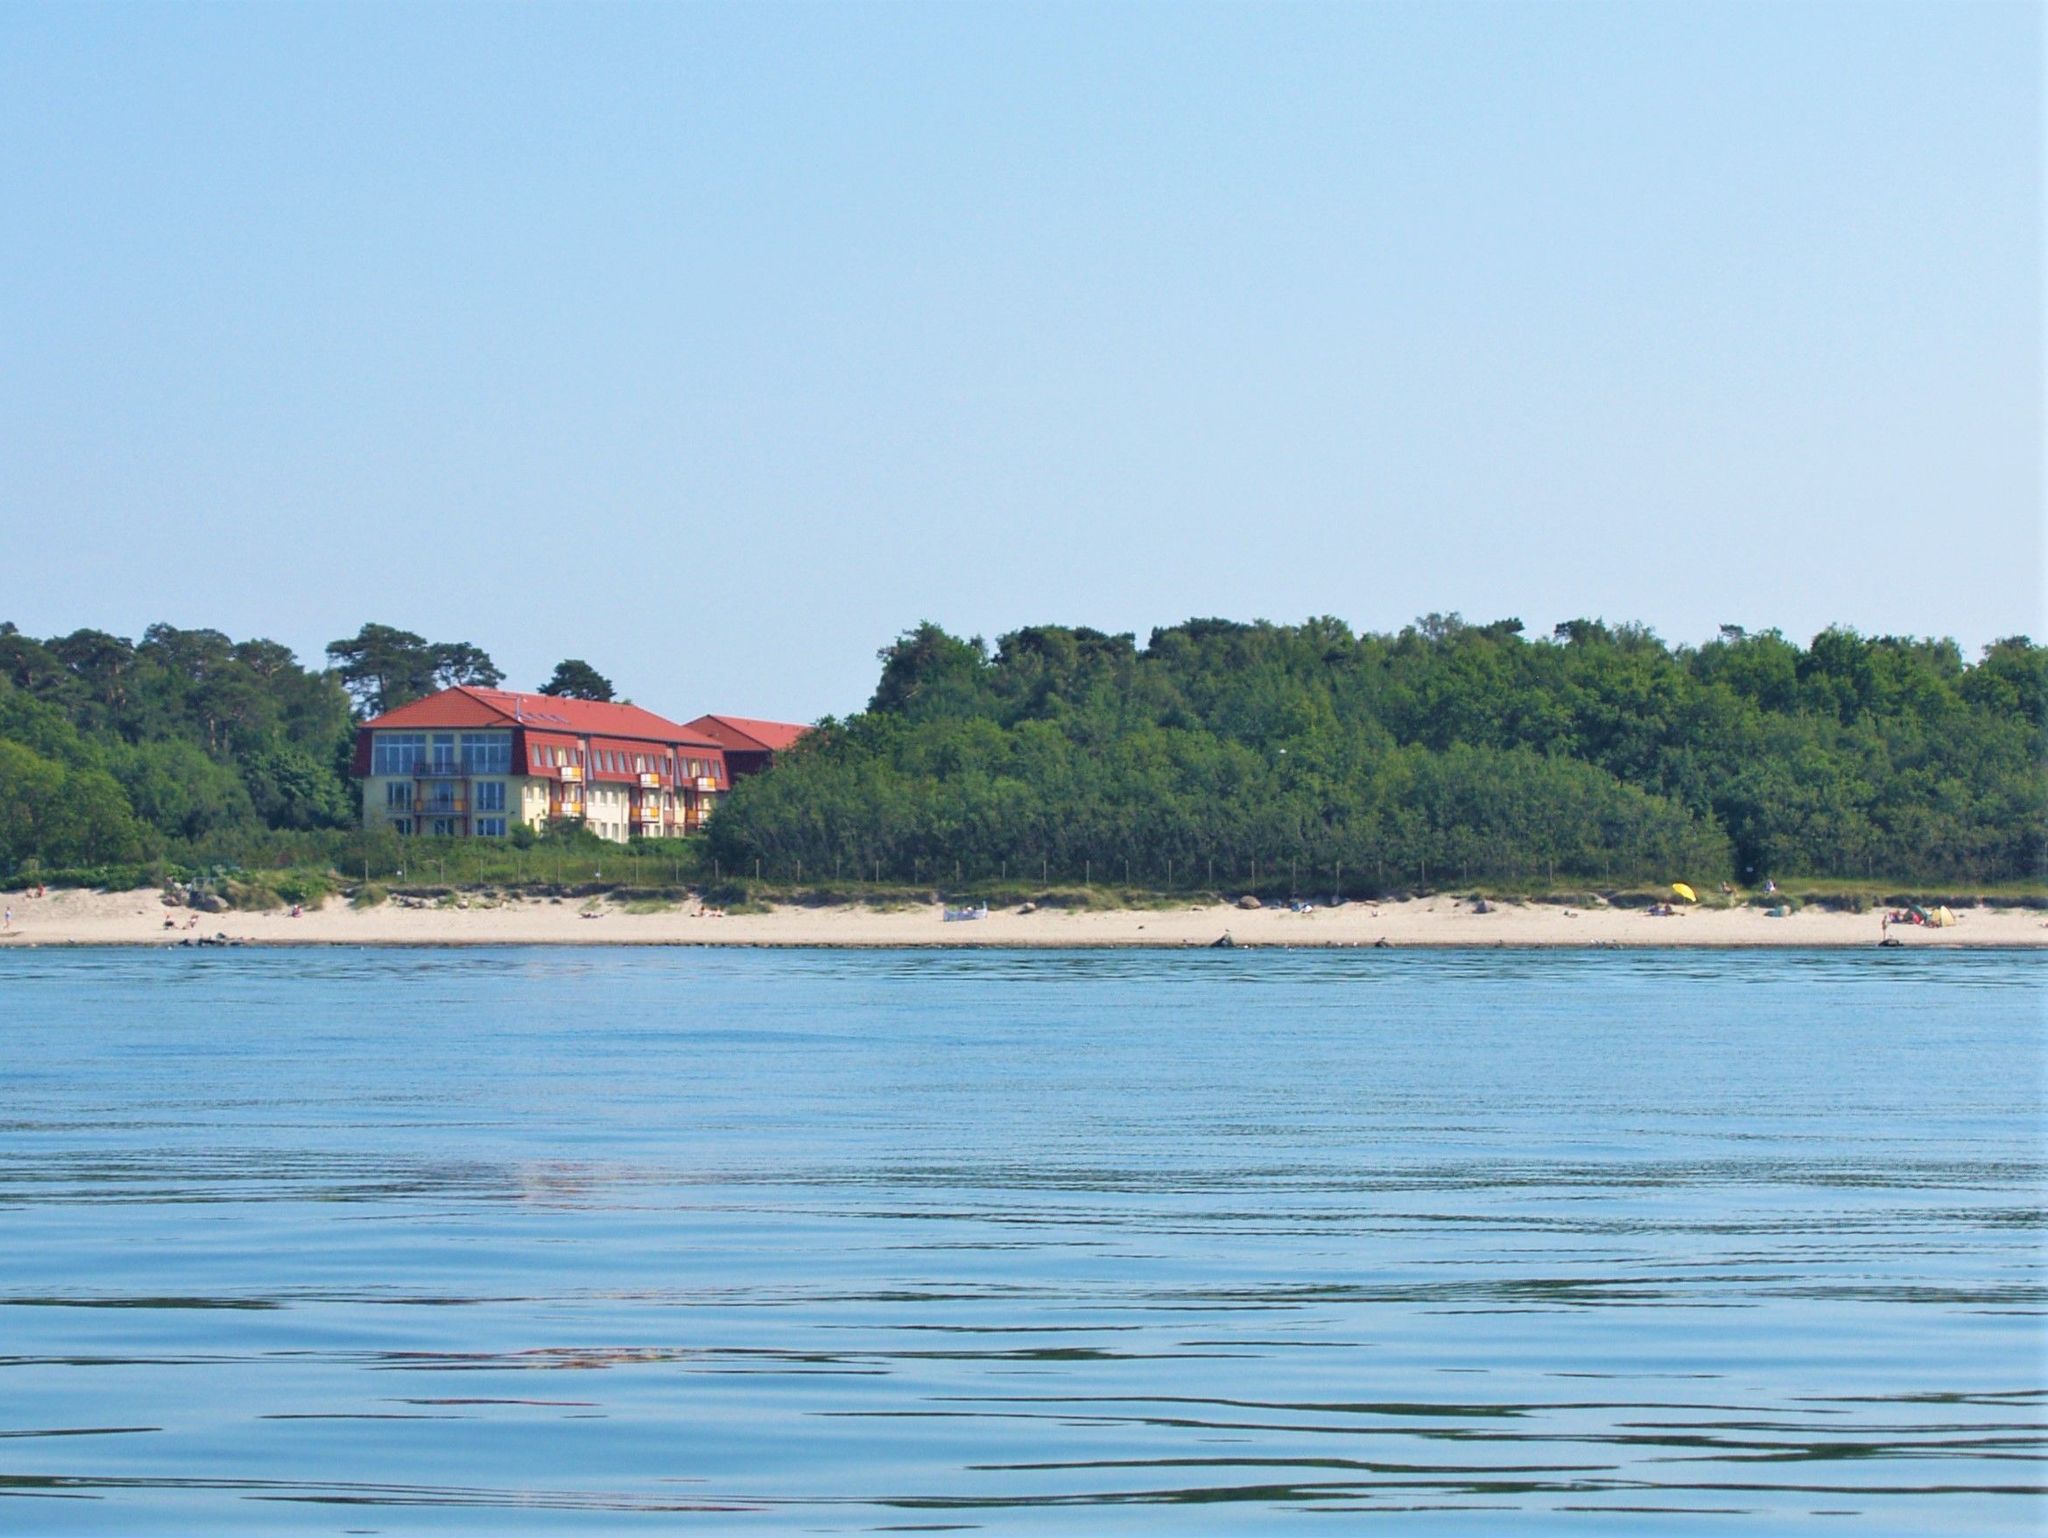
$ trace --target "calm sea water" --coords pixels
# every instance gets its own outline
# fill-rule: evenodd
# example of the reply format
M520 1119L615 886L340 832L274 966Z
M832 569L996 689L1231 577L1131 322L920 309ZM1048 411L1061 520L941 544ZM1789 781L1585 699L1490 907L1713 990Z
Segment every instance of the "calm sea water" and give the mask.
M2044 1526L2044 962L2021 954L1841 954L1228 953L956 954L571 950L0 953L0 1531L32 1533L1280 1532L1561 1533L2038 1533Z

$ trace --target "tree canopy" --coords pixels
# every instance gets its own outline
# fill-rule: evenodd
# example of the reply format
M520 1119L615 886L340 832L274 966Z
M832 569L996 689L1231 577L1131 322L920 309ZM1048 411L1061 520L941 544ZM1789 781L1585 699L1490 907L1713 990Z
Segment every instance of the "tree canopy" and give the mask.
M1479 625L1436 613L1393 635L1359 635L1330 617L1290 626L1200 618L1137 638L1085 628L1029 626L988 645L923 623L880 652L881 675L867 711L817 731L768 774L741 783L712 825L713 843L736 869L755 861L914 879L962 871L1116 875L1157 882L1206 872L1238 882L1259 868L1396 886L1463 878L1606 879L1787 875L2003 880L2039 878L2048 848L2048 653L2021 636L1998 642L1970 667L1952 642L1825 631L1803 649L1776 632L1727 627L1704 647L1668 647L1645 627L1576 618L1531 641L1519 619Z
M601 675L588 663L579 659L566 659L558 663L550 679L539 688L538 693L555 697L607 702L615 698L614 688L610 680Z
M431 643L415 633L376 623L365 623L356 636L330 642L325 651L360 716L368 718L445 688L461 684L495 688L505 677L483 650L467 642Z
M0 623L0 870L13 870L31 858L51 867L133 861L171 844L200 845L227 834L261 829L304 830L341 827L353 820L356 805L346 777L354 723L337 673L302 669L289 649L268 639L236 642L218 631L152 624L138 642L91 629L38 641Z
M1827 630L1806 644L1729 625L1704 646L1669 646L1644 627L1577 618L1531 636L1517 619L1481 625L1435 613L1394 634L1357 634L1330 617L1289 625L1198 618L1137 637L1081 627L1030 626L987 642L920 624L885 649L869 707L821 727L729 795L710 825L713 855L729 868L928 880L960 873L1263 885L1280 876L1380 890L1484 879L1602 881L1830 876L1921 882L2040 880L2048 866L2048 648L2011 636L1967 664L1954 642ZM138 641L89 629L39 640L0 622L0 871L118 863L170 852L197 860L252 837L308 848L357 820L348 760L357 718L454 682L495 683L502 677L482 650L372 624L329 649L333 667L307 669L280 643L156 623ZM562 693L591 685L572 658L555 671Z

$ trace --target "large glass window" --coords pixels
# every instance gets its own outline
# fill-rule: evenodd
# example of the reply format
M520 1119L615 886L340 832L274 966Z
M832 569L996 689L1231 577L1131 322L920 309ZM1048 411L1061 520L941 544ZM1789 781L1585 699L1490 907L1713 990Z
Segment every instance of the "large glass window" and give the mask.
M379 732L374 735L372 772L378 775L408 775L413 774L425 750L425 736L421 734Z
M461 740L461 751L464 770L470 774L501 774L511 772L511 741L509 733L464 733Z
M412 785L402 780L395 780L387 785L387 809L411 811L412 803Z
M475 785L475 806L479 812L499 812L505 809L505 783L498 781L482 781Z
M505 835L507 823L504 817L479 817L475 823L476 837L501 837Z
M452 774L456 767L456 739L453 733L433 734L431 741L431 768L434 773Z

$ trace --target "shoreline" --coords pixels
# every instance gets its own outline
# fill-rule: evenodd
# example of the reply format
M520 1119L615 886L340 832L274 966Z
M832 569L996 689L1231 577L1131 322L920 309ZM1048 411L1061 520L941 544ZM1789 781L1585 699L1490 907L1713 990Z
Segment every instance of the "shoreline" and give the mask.
M414 907L391 903L359 911L335 901L294 918L288 911L201 913L163 906L155 889L116 893L67 890L39 898L7 893L14 926L0 935L0 950L118 946L190 949L199 942L267 948L317 947L646 946L787 949L1200 949L1228 934L1235 949L1874 949L1887 931L1905 949L2048 948L2048 913L2026 908L1968 908L1949 929L1883 924L1879 910L1858 914L1808 907L1776 919L1755 908L1684 908L1665 918L1633 909L1497 903L1480 913L1467 901L1441 896L1297 911L1212 904L1156 909L990 911L985 920L947 921L939 904L884 911L857 905L786 906L764 913L727 916L693 901L641 913L609 901L519 897L495 903Z

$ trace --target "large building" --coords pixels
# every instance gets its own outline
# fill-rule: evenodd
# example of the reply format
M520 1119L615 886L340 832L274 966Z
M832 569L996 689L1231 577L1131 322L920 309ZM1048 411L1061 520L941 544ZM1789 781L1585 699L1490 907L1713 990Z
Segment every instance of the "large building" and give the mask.
M718 743L724 750L729 770L735 781L772 766L776 754L790 747L810 729L805 726L724 715L703 715L686 724L685 729Z
M364 828L404 835L503 837L521 822L537 829L552 821L579 820L600 836L622 842L633 836L678 836L700 828L731 781L725 752L718 740L634 706L459 686L386 712L360 725L353 771L362 784Z

